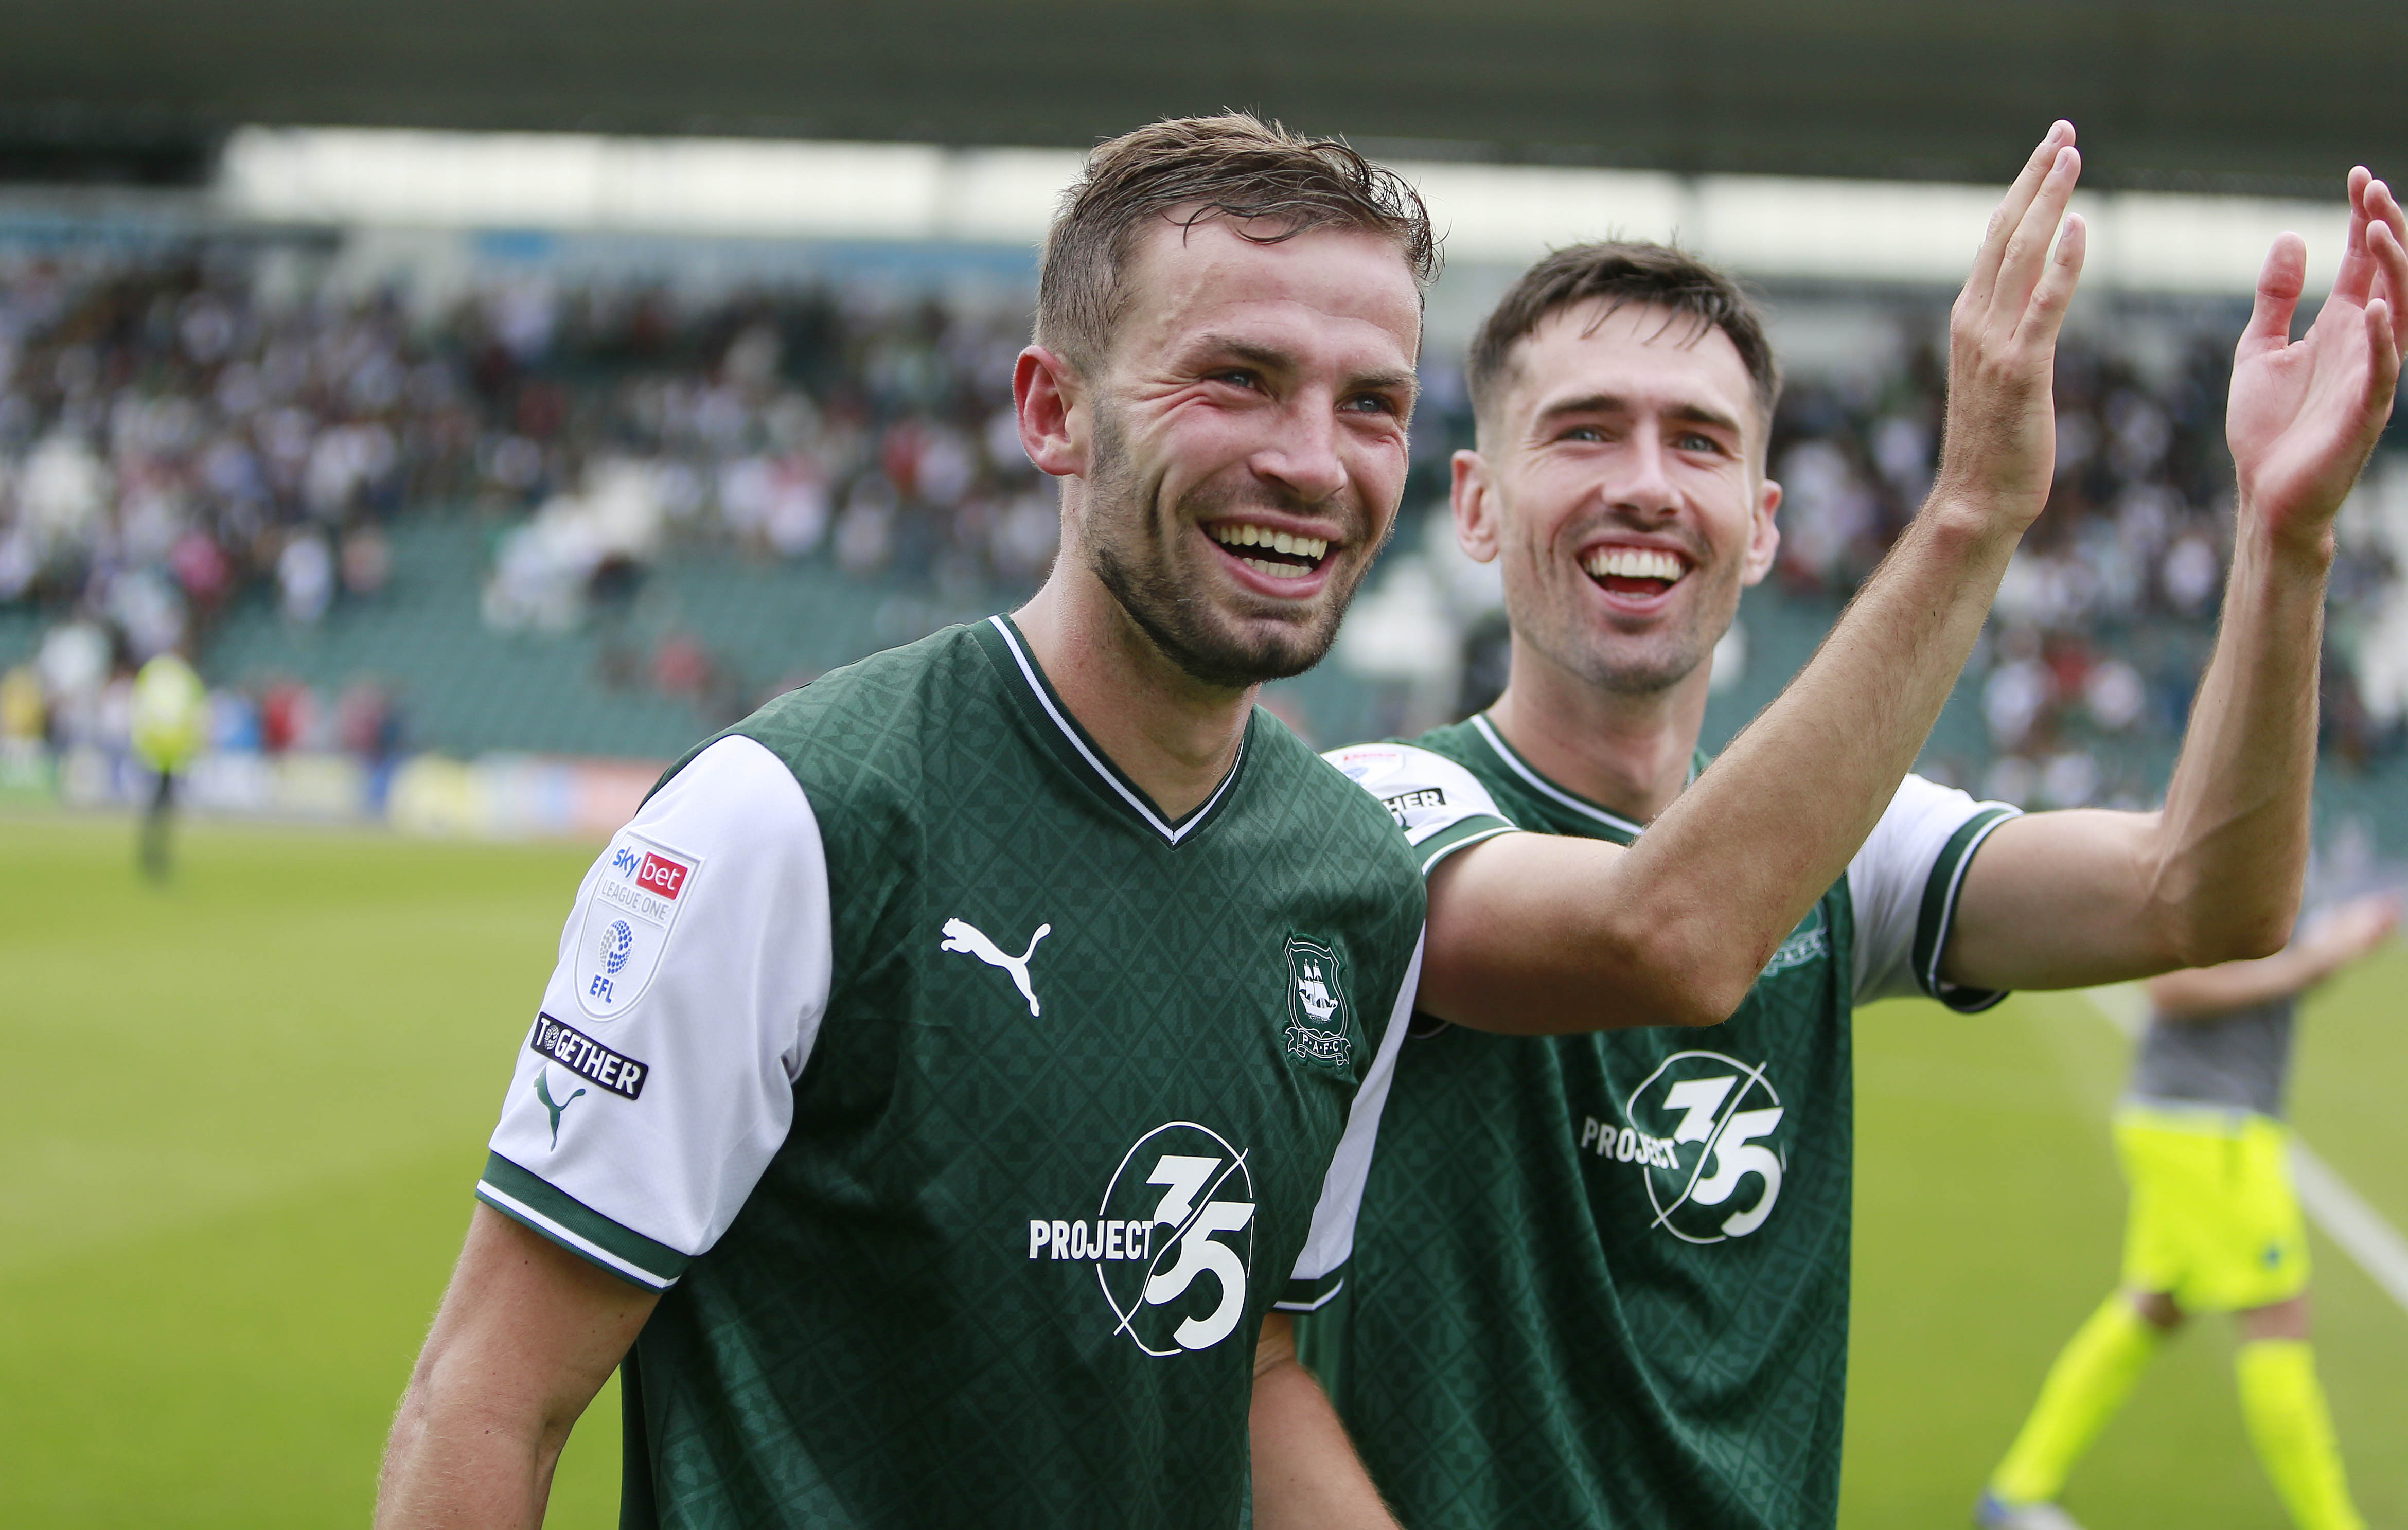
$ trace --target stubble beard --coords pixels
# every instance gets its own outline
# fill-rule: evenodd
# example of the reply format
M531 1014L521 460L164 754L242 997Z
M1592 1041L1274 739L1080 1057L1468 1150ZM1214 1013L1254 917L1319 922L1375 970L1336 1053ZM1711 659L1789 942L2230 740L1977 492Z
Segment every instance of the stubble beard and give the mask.
M1220 610L1180 571L1178 547L1188 525L1226 514L1231 509L1208 493L1192 494L1176 508L1159 505L1159 488L1142 481L1131 462L1117 418L1110 408L1098 408L1082 541L1088 567L1157 651L1183 673L1207 685L1236 690L1304 673L1319 663L1333 644L1340 620L1372 559L1360 560L1351 576L1335 570L1318 603L1297 621L1238 622Z

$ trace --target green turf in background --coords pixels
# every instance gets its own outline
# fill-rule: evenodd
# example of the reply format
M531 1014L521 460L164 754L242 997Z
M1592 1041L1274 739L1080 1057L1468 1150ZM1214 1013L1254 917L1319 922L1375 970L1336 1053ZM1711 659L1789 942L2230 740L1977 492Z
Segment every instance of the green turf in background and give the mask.
M153 892L133 877L131 826L121 822L0 816L0 1040L8 1105L0 1114L0 1527L280 1527L366 1523L382 1433L464 1230L487 1132L590 849L430 844L362 834L204 828L190 832L175 885ZM1925 1005L1882 1005L1860 1017L1857 1299L1843 1523L1855 1530L1957 1526L2057 1348L2114 1280L2122 1208L2105 1123L2124 1067L2124 1042L2076 996L2036 996L1968 1019ZM2237 1422L2224 1324L2210 1323L2167 1354L2073 1484L2070 1500L2095 1530L2282 1524ZM2408 1224L2397 1082L2408 1070L2408 954L2396 952L2337 982L2310 1006L2296 1096L2302 1132L2397 1223ZM2408 1318L2319 1237L2320 1351L2362 1507L2375 1524L2408 1523ZM616 1396L607 1391L569 1445L553 1499L553 1526L614 1525L618 1476Z
M1985 1016L1956 1017L1927 1003L1879 1005L1859 1015L1856 1288L1842 1525L1853 1530L1958 1525L2024 1415L2056 1351L2114 1284L2124 1202L2107 1122L2128 1061L2128 1044L2079 994L2021 995ZM2170 1344L2070 1484L2066 1502L2090 1530L2281 1526L2287 1523L2247 1443L2232 1383L2230 1323L2209 1318ZM2408 1017L2397 1008L2404 957L2397 951L2309 1002L2295 1117L2304 1136L2364 1194L2399 1184L2400 1118L2384 1087L2408 1062ZM2397 1442L2408 1411L2408 1317L2325 1239L2315 1235L2319 1356L2361 1511L2376 1525L2408 1520L2408 1463ZM2377 1202L2398 1219L2398 1198Z
M465 1229L485 1137L590 849L444 846L361 834L194 828L172 886L153 891L133 876L131 829L124 822L0 818L0 1038L10 1074L0 1139L0 1526L301 1526L366 1523L381 1436ZM618 1479L616 1394L606 1391L565 1456L552 1524L614 1525Z

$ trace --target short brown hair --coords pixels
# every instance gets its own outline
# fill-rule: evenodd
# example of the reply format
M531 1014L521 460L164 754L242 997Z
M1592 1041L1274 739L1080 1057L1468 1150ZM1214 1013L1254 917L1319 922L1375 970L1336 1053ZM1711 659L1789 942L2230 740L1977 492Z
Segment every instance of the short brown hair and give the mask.
M1585 301L1603 300L1605 315L1633 304L1658 307L1693 319L1698 337L1717 326L1731 339L1749 375L1760 412L1769 422L1780 393L1781 377L1757 302L1735 279L1688 251L1650 241L1612 241L1579 245L1554 251L1522 275L1482 324L1470 350L1465 382L1477 414L1484 419L1506 384L1514 348L1556 310Z
M1303 137L1246 112L1161 121L1100 144L1087 154L1082 178L1068 190L1046 243L1040 270L1036 338L1083 370L1102 361L1125 302L1123 274L1141 230L1156 217L1186 228L1217 216L1232 220L1240 237L1268 245L1330 225L1360 229L1392 240L1421 287L1433 279L1439 261L1426 210L1411 184L1339 140Z

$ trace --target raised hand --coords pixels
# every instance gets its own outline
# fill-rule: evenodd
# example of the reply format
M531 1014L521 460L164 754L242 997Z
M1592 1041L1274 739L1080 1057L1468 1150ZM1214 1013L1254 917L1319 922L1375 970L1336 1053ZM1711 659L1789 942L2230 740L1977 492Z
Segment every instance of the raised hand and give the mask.
M1942 458L1933 497L1983 506L1996 527L2019 535L2039 515L2048 497L2055 458L2053 379L2056 343L2084 261L2085 231L2081 217L2065 215L2082 166L2071 122L2054 123L1993 215L1968 280L1952 311L1949 387Z
M2375 895L2358 898L2315 919L2302 934L2302 943L2315 948L2319 955L2329 956L2333 965L2345 965L2373 951L2391 936L2400 923L2402 910L2400 902L2391 896Z
M2228 440L2235 461L2241 515L2260 518L2278 538L2322 546L2340 505L2350 490L2392 411L2403 345L2408 347L2408 220L2387 186L2358 166L2349 176L2351 212L2348 243L2330 294L2306 335L2293 342L2288 334L2304 282L2306 250L2299 235L2285 233L2275 242L2260 273L2252 318L2239 344L2228 408Z

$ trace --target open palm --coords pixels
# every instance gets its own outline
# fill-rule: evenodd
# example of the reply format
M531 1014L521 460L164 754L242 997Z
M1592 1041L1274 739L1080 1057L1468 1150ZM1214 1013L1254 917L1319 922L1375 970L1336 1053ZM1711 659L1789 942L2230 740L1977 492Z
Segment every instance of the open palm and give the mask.
M2228 409L2228 431L2244 514L2261 515L2277 534L2323 536L2391 413L2408 322L2401 299L2408 293L2408 222L2386 185L2360 167L2350 174L2351 217L2348 244L2330 294L2306 335L2293 342L2288 332L2304 284L2306 248L2296 234L2278 237L2260 274L2252 319L2238 347Z

